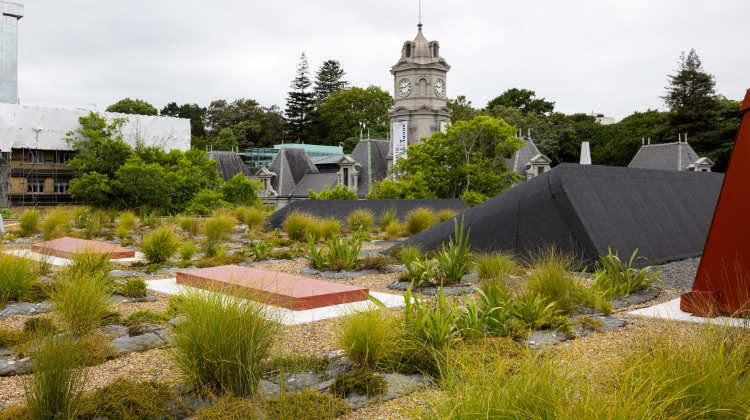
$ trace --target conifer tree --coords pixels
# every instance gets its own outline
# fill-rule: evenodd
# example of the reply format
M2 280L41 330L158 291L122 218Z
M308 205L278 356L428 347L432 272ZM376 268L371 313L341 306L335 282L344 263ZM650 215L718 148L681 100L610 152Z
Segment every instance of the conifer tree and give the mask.
M310 88L312 84L308 76L309 69L306 57L303 51L297 71L297 75L290 86L292 91L288 93L287 106L285 113L289 123L289 138L293 141L305 141L309 143L310 130L312 124L311 113L313 112L315 100L315 94Z
M346 73L340 66L339 62L335 60L326 60L316 72L316 79L314 91L316 98L323 102L327 99L330 94L336 91L346 89L349 84L347 81L341 80Z
M674 75L669 75L669 84L666 88L666 95L661 97L669 109L666 116L667 124L660 130L663 138L670 142L678 140L678 134L688 134L688 141L697 153L702 154L710 151L710 146L706 144L707 134L715 128L715 119L718 106L718 98L715 88L715 80L714 76L704 71L700 60L694 49L688 54L682 53L680 57L679 66Z

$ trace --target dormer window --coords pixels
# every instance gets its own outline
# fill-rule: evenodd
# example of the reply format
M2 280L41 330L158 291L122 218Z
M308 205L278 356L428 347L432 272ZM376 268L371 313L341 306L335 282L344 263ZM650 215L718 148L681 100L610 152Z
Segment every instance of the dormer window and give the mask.
M405 54L406 58L411 57L411 44L409 43L406 44Z
M432 48L433 50L433 57L438 57L438 48L437 44L433 44Z

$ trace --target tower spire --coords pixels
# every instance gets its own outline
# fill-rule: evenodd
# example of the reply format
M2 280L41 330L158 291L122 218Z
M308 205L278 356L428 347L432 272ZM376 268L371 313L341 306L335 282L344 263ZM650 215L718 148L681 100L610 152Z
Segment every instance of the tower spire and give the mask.
M421 17L421 0L419 0L419 18L418 29L421 33L422 28Z

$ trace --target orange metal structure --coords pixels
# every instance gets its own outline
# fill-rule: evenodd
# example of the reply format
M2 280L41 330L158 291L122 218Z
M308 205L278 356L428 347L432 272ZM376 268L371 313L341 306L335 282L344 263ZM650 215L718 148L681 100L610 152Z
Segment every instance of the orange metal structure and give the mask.
M694 316L707 317L719 315L729 315L744 316L750 315L750 142L750 88L740 108L743 115L711 225L702 257L692 291L682 295L680 307L682 311L691 312Z

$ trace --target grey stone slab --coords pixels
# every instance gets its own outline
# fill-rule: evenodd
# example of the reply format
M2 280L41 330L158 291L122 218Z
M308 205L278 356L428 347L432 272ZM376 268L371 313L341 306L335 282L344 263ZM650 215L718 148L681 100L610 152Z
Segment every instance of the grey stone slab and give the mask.
M114 324L116 325L110 325L102 327L97 330L99 334L109 337L111 339L115 339L123 337L129 337L129 328L122 325Z
M134 271L118 270L113 270L108 273L109 277L118 278L125 278L138 277L143 275L142 273Z
M651 288L637 290L626 296L619 296L613 299L612 305L614 310L625 308L631 306L644 304L657 298L661 293L661 289L657 287L649 287ZM581 306L578 310L579 314L587 315L601 313L601 311L597 308L589 308L585 306Z
M292 261L287 259L284 259L280 260L266 260L262 261L254 262L248 265L251 267L259 265L270 264L280 264L290 262Z
M565 341L575 338L575 336L570 336L560 331L554 330L545 330L543 331L532 331L526 341L527 345L532 348L542 348L558 344Z
M12 315L29 316L52 311L52 306L46 302L39 303L21 302L16 302L12 303L8 303L0 312L0 319Z
M269 381L277 385L288 392L295 391L304 388L310 387L322 382L319 376L315 374L302 372L303 373L295 373L279 375L277 374L269 377Z
M156 298L150 295L145 296L141 297L130 297L119 295L112 295L108 302L111 303L131 303L148 302L152 302L157 300Z
M281 393L281 387L273 382L264 379L260 379L258 386L258 393L265 397L271 397L277 395Z
M387 265L384 271L384 273L389 274L394 273L407 272L406 268L404 264L399 264L401 265Z
M471 293L475 291L470 285L461 283L451 286L447 286L443 288L443 294L451 296L458 296L464 293ZM438 294L439 287L433 287L413 287L412 292L416 294L430 295L434 296ZM404 281L396 280L387 284L386 287L393 290L405 291L411 283L410 281Z
M160 347L169 343L158 334L154 333L148 333L139 336L118 338L112 341L112 346L116 348L120 353L125 354L132 352L149 350L150 349Z
M169 275L177 273L178 271L182 271L185 270L177 267L168 267L166 268L162 268L157 270L152 274L155 275Z
M367 270L355 271L349 271L343 270L338 272L334 271L322 271L320 274L322 277L330 279L350 279L368 275L380 274L379 270L371 269L365 269Z
M26 374L31 372L33 363L31 358L27 358L19 360L11 359L0 360L0 377L7 376L13 376Z
M307 275L320 275L321 271L312 267L306 266L308 267L304 267L298 271L298 274Z

